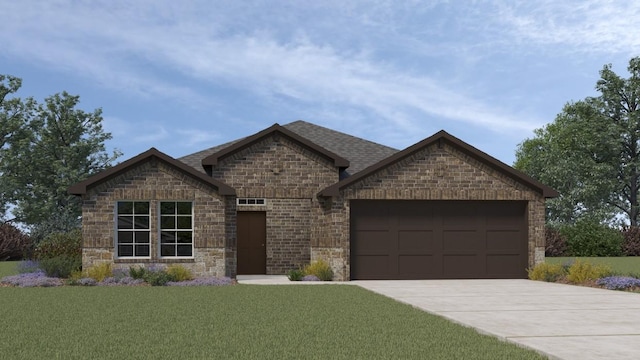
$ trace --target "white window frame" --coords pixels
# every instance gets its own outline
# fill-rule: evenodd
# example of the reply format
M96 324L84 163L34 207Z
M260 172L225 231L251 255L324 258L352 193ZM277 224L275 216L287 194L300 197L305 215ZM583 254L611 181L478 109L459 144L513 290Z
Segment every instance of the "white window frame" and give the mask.
M266 204L266 199L264 198L237 198L236 204L239 206L265 206Z
M158 258L165 259L193 259L195 254L195 248L194 244L195 240L194 221L194 202L187 200L160 200L157 205L158 227ZM178 243L177 234L179 232L191 232L191 256L178 256L178 246L182 243ZM172 203L176 204L176 209L174 214L162 215L162 203ZM191 214L189 215L177 213L177 204L180 203L189 203L191 206ZM190 216L191 220L190 229L182 229L178 228L178 218ZM162 219L164 217L174 216L174 228L162 228ZM162 256L162 247L170 244L174 246L176 256L166 255ZM163 243L162 236L164 232L174 232L174 243ZM183 242L182 245L186 245Z
M151 202L147 200L120 200L116 202L114 212L114 227L115 257L119 259L150 259L152 254L151 239ZM119 237L120 232L133 232L133 243L124 243L121 245L131 245L133 248L133 256L124 256L120 254L119 248L120 244ZM119 216L132 216L132 229L119 228ZM139 229L135 228L135 217L144 217L145 215L148 219L149 224L147 229ZM133 203L133 210L132 214L120 214L118 210L120 203ZM148 246L148 256L135 256L136 252L136 245L144 245ZM136 214L135 209L135 203L146 203L149 209L147 213ZM148 242L144 243L136 243L136 233L141 233L146 231L148 239Z

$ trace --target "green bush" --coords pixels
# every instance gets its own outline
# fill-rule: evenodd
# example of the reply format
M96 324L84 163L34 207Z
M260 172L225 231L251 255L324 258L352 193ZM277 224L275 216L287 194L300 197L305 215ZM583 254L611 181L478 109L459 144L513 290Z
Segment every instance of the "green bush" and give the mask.
M169 281L177 281L173 277L163 270L164 271L159 271L155 272L149 271L146 274L144 278L145 282L152 286L162 286L166 285Z
M66 233L53 233L48 236L37 245L34 251L34 257L39 260L42 259L53 258L62 256L82 258L82 235L80 230L76 229Z
M178 282L191 280L195 279L191 271L182 265L178 264L173 264L167 267L166 272L172 279L171 281L175 281Z
M540 281L553 282L557 281L561 278L566 275L566 271L564 267L560 264L540 263L532 269L527 269L529 279L534 280Z
M135 279L142 279L147 283L152 286L164 286L168 282L178 281L172 275L168 273L166 269L162 269L155 267L153 264L150 268L138 267L130 267L129 270L130 276Z
M129 269L129 273L132 278L136 279L140 279L144 280L145 274L146 276L147 270L143 267L130 267Z
M623 237L620 231L592 221L585 220L579 221L574 225L561 228L560 233L567 238L568 256L595 257L613 257L622 255L622 247Z
M49 277L68 278L73 273L80 270L82 265L81 258L74 256L70 256L63 255L55 257L47 258L39 260L40 267L46 274Z
M301 281L301 280L304 276L305 275L303 270L297 269L293 269L288 272L288 279L291 281Z
M315 261L304 268L304 275L314 275L322 281L331 281L333 278L333 272L331 268L327 262L321 259Z
M567 279L572 283L576 284L580 284L590 280L596 280L601 278L606 277L612 274L611 268L609 266L601 264L595 265L589 262L577 259L568 269Z

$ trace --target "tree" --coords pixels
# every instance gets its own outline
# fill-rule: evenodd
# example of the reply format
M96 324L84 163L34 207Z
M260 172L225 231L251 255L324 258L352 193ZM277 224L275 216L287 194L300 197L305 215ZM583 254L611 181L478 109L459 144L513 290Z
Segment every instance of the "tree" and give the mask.
M639 200L640 180L640 56L630 60L628 68L631 77L624 79L613 72L610 64L603 67L596 88L601 95L566 104L553 123L535 131L535 136L522 142L517 149L515 167L559 191L560 197L548 201L547 218L552 222L574 224L577 220L586 218L602 222L613 222L622 215L625 221L634 227L638 225L640 214Z
M9 96L16 93L21 86L21 79L12 76L0 74L0 152L7 149L9 141L13 143L19 143L23 141L26 135L24 131L27 120L31 117L35 104L35 102L30 98L23 100L17 97L9 98ZM4 183L0 182L0 219L5 217L6 207L9 201L7 195L11 189L3 187Z
M78 219L81 214L81 205L79 199L67 193L67 187L107 168L120 154L117 150L110 154L106 152L104 142L111 139L111 134L103 131L101 109L97 109L90 113L76 108L79 102L79 97L63 92L46 98L44 104L37 104L31 99L28 104L22 103L24 116L19 122L19 136L9 136L0 153L0 186L5 192L4 204L9 203L15 206L12 211L18 221L30 226L58 227L57 230L66 231L79 224ZM20 87L18 82L12 90L13 94ZM65 219L64 223L60 223L60 219ZM21 100L11 99L17 103Z

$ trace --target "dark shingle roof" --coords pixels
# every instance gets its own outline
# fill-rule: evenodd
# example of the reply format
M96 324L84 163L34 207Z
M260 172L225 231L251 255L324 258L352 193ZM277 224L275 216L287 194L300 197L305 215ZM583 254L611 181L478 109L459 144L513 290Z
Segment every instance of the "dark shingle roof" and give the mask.
M399 150L356 137L320 126L300 120L283 125L283 127L340 156L348 160L351 164L345 173L350 176L398 152ZM201 162L206 157L218 152L227 147L244 139L242 138L192 154L177 159L183 162L199 171L204 172Z

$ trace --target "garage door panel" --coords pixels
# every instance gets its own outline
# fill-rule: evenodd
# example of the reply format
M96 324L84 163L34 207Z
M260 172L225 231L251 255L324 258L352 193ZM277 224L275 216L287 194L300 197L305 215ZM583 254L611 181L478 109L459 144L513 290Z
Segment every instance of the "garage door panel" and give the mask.
M445 255L443 257L443 278L473 278L477 277L480 269L480 263L479 256L474 254Z
M500 278L519 278L526 277L526 271L525 267L521 266L521 259L519 254L506 254L502 255L496 254L487 255L486 260L486 269L488 274L493 277ZM514 269L520 269L520 271L514 271Z
M444 251L474 251L479 248L478 242L480 241L477 231L466 230L462 231L453 231L444 231L442 235L442 247Z
M390 215L389 212L389 207L381 203L373 203L358 209L359 216L352 220L351 226L356 230L385 230L389 228Z
M357 256L352 259L352 271L358 274L362 274L362 279L379 279L388 278L389 272L389 264L390 260L388 255L370 255L368 256Z
M524 214L526 207L526 203L522 202L511 202L507 203L493 203L487 204L485 210L487 226L496 226L501 227L508 226L514 228L521 228L524 220L523 214Z
M389 231L359 231L359 239L356 250L357 254L374 254L378 253L387 254L389 251Z
M526 201L457 201L351 200L351 279L400 279L485 278L526 278L526 268L528 256Z
M487 251L504 250L508 250L519 251L522 246L522 242L520 238L520 232L512 230L513 231L487 231L486 234L487 241L486 246Z
M398 234L398 247L397 247L400 252L411 251L417 252L424 251L433 251L435 247L433 236L433 231L399 231Z
M423 278L425 273L436 273L441 266L439 261L434 260L434 255L399 255L398 267L399 277L403 279L416 279Z

